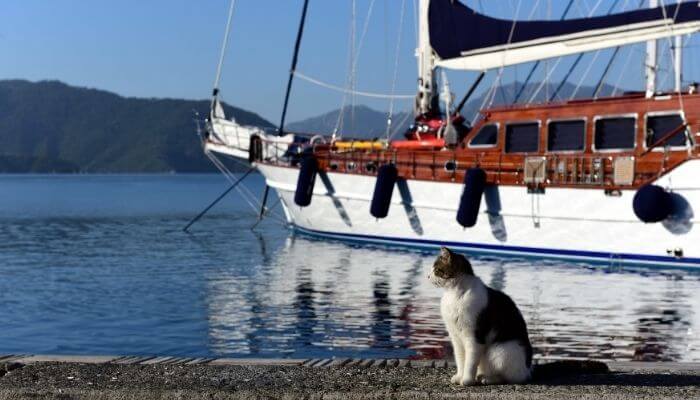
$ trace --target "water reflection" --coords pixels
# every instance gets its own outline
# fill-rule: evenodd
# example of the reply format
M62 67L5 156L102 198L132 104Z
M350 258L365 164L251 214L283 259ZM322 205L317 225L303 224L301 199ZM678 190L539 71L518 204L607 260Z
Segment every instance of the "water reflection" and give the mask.
M434 358L449 357L451 349L439 315L440 291L430 285L425 277L434 255L355 247L291 236L274 218L266 218L253 233L250 229L257 217L239 198L222 202L186 234L180 230L198 211L230 185L222 176L49 176L27 177L0 176L0 284L0 354L158 354L192 357L391 357ZM635 360L700 361L700 274L630 271L560 263L483 258L472 260L476 272L491 286L505 290L520 306L528 324L537 356ZM260 176L250 176L250 191L262 192L266 184ZM413 227L419 233L420 220Z
M450 357L451 349L439 315L440 290L431 286L425 276L433 261L432 255L352 247L342 244L291 237L247 276L224 279L219 275L209 276L210 320L219 322L211 327L210 336L218 356L352 357L386 357L441 358ZM697 330L699 305L694 292L699 282L698 275L687 275L680 279L671 279L665 275L612 272L570 265L534 265L530 262L483 258L473 260L475 271L492 287L506 291L519 304L528 323L536 355L542 357L593 358L607 360L700 360L699 339L687 333ZM232 265L231 270L240 275L240 270Z
M660 297L654 303L645 301L635 310L638 317L636 321L636 332L634 352L634 359L638 361L673 361L689 347L688 335L680 335L676 338L673 332L688 332L691 327L691 322L687 319L694 313L678 281L674 279L669 279Z

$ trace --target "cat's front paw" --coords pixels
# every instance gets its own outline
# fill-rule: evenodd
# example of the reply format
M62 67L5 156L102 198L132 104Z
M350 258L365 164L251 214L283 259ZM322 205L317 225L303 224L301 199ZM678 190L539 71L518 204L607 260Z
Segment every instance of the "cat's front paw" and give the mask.
M461 384L462 378L462 374L458 372L458 373L452 376L450 382L453 384L457 385Z
M477 384L478 383L476 379L474 378L462 377L459 383L460 385L465 386L473 386Z

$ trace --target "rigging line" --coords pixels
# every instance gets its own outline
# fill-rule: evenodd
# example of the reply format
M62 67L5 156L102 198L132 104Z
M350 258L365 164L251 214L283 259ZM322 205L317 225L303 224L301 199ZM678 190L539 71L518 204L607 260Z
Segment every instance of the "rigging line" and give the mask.
M230 183L235 184L235 175L222 164L221 161L216 158L211 152L207 152L206 155L219 170ZM253 205L238 188L238 185L236 185L236 189L243 199L252 207L254 212L257 213L258 208Z
M537 97L542 89L549 80L553 74L556 69L560 64L564 57L558 57L551 70L547 72L546 76L534 92L530 98L528 102L529 103L533 102ZM599 0L591 10L588 16L592 16L595 12L600 4L601 4L602 0ZM555 91L555 95L552 96L552 98L555 98L557 93ZM615 0L616 2L620 0Z
M230 35L230 30L232 22L234 12L235 4L235 0L231 0L225 31L220 57L215 78L213 92L213 97L216 98L218 94L219 90L219 86L221 78L226 52Z
M511 104L515 104L519 101L531 79L538 68L541 65L542 61L537 61L532 67L529 72L524 82L520 87L514 100ZM561 17L560 20L561 21L565 20L572 7L574 3L574 0L570 0Z
M602 53L602 50L597 50L594 54L593 58L589 64L586 70L579 80L574 90L570 96L569 95L569 100L576 98L576 97L584 82L590 73L594 64L595 64L597 60ZM622 6L621 10L625 10L630 0L625 0L625 2ZM612 9L609 11L612 12Z
M225 197L253 172L256 168L252 167L247 170L245 174L236 181L226 190L194 218L183 228L183 232L188 232L189 228L198 221L209 211Z
M414 25L415 43L419 43L419 22L418 3L417 5L418 0L413 0L413 7L414 21Z
M593 66L597 60L601 53L600 51L596 51L592 59L584 73L579 80L574 90L570 96L569 95L569 100L574 99L578 93L583 84L583 83L590 73Z
M395 55L395 59L394 74L392 83L391 92L392 96L396 93L395 92L398 76L401 42L403 30L403 24L405 16L406 0L403 0L402 3L398 34L396 51ZM387 122L386 135L387 139L389 138L391 131L392 120L394 111L394 102L395 98L390 98L389 110Z
M522 5L522 0L518 0L517 7L515 13L515 18L513 21L506 46L502 58L502 64L499 70L499 72L494 83L496 90L500 87L503 74L505 70L505 60L511 44L518 23L518 19ZM496 91L494 91L492 98L489 103L489 108L491 107L495 99Z
M348 39L347 62L347 75L345 78L345 86L344 90L352 90L352 75L351 75L354 58L355 45L354 38L355 40L356 18L356 0L351 0L351 14ZM336 137L343 125L345 110L347 103L348 92L344 92L342 98L337 120L332 134L332 138L334 141Z
M209 155L210 159L229 180L229 181L234 182L235 174L228 169L222 161L217 158L214 154L210 152ZM250 193L250 191L247 193L241 190L241 188L245 188L245 185L239 185L241 186L236 188L237 191L241 196L251 207L256 214L257 214L258 207L254 204L255 200L255 196ZM234 159L237 163L239 161Z
M552 67L547 73L545 77L534 92L528 101L528 103L530 103L534 102L537 97L544 86L549 80L555 71L556 69L563 59L563 58L559 57L553 65Z
M621 50L622 46L617 46L614 51L608 63L605 68L603 73L597 84L593 94L593 99L597 99L607 77L615 61ZM642 7L646 0L640 0L638 8ZM624 3L623 8L627 6L628 1L626 0L625 5Z
M348 90L355 90L356 86L356 76L355 61L358 53L356 40L357 40L357 0L352 0L352 22L350 42L350 68L348 80ZM356 98L351 94L349 95L350 101L350 125L352 130L354 126L354 115ZM345 117L343 109L343 123Z
M614 85L613 86L613 90L611 94L611 96L615 97L617 93L620 87L620 86L622 79L625 75L625 74L634 54L634 52L632 48L631 47L628 51L627 57L623 66Z
M284 131L284 127L292 85L293 83L294 73L296 69L298 61L298 57L304 30L305 23L308 9L309 0L304 0L301 18L297 34L289 77L284 102L283 110L278 130L280 135L283 135Z
M351 84L352 82L351 91L351 114L350 118L351 128L353 131L355 120L355 109L356 101L354 93L357 83L357 72L360 55L362 51L370 22L372 17L375 0L371 0L364 23L362 32L358 43L353 54L351 77L352 76Z
M505 69L505 58L513 37L518 20L518 18L522 4L522 0L519 0L515 15L504 54L503 55L503 65L499 69L499 71L484 99L479 109L476 113L471 122L472 126L473 126L481 115L479 111L491 107L495 99L498 88Z
M684 102L683 98L682 89L678 91L679 107L681 110L685 112ZM668 20L667 12L664 0L661 0L661 3L664 20ZM673 19L673 23L675 23L682 3L682 1L677 4ZM671 61L674 66L676 65L675 58L676 60L676 55L674 51L670 51ZM666 25L669 32L673 34L673 28L672 24L667 22ZM673 46L673 40L670 35L668 38L669 46L670 50Z
M409 112L405 112L403 117L399 124L395 125L394 130L391 134L387 139L387 140L391 140L396 134L400 132L399 129L405 124L408 119L412 117L412 114Z
M294 75L298 78L317 85L325 88L343 93L349 94L353 94L358 96L365 97L383 99L396 99L411 100L416 97L413 95L398 95L377 93L364 91L350 90L343 88L339 86L323 82L295 70Z
M552 95L549 99L550 102L554 100L558 95L561 90L565 85L568 81L572 74L579 64L583 59L585 53L580 53L577 57L574 62L557 87ZM607 15L611 15L613 13L619 2L619 0L615 0L612 5L608 10ZM598 2L588 17L592 16L595 11L601 4L602 0L598 0ZM595 56L594 61L596 60L600 51L598 51Z
M255 211L257 213L260 204L253 204L255 203L260 203L257 199L256 195L242 183L241 184L237 191L248 203ZM228 169L222 161L215 157L214 157L221 167L220 169L230 182L237 176L233 172ZM243 168L249 168L250 166L239 159L230 155L222 153L221 155L228 158L230 160ZM278 214L270 212L268 216L274 219L279 219L284 221L284 218ZM216 164L210 157L211 161Z
M353 95L355 91L357 66L358 62L365 40L373 13L373 9L375 4L375 0L371 0L368 10L359 42L356 47L353 40L351 40L351 61L350 78L349 83L350 87L347 94ZM351 123L354 123L354 98L351 97ZM344 114L344 110L346 103L346 99L344 96L343 105L341 109L341 115ZM354 17L354 7L355 1L353 0L353 19ZM337 128L338 132L342 127L342 125ZM352 38L354 39L355 35L353 31Z
M532 20L538 8L541 1L542 0L537 0L535 4L534 4L531 12L529 16L528 15L528 20Z

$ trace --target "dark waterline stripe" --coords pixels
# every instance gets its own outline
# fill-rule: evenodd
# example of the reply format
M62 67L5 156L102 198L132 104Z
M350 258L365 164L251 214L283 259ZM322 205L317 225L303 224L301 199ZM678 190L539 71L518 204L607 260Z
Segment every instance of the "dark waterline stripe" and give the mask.
M671 257L642 255L638 254L614 253L525 247L517 246L496 245L415 239L387 237L344 233L331 233L304 228L294 225L292 229L301 234L313 237L334 239L346 242L378 244L411 249L432 249L444 246L486 254L492 254L506 256L542 257L552 259L593 262L599 264L637 266L652 268L665 269L672 268L695 271L700 271L700 258L686 258L678 259Z

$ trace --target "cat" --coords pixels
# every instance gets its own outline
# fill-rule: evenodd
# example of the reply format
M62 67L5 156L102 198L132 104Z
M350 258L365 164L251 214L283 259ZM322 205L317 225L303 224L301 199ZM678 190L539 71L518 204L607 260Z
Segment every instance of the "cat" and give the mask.
M464 256L453 252L443 247L433 266L428 278L435 286L445 289L441 302L441 314L452 343L458 372L451 378L451 383L460 385L491 384L521 384L531 379L533 350L528 336L527 327L523 317L516 305L506 294L488 287L474 274L471 264Z

